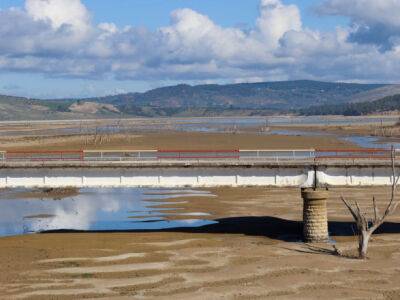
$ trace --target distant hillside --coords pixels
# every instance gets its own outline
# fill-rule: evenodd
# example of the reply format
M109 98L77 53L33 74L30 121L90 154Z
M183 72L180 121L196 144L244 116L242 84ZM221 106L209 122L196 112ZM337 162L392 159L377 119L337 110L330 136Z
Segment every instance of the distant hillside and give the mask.
M168 110L179 112L196 109L223 109L279 111L284 111L329 103L345 103L350 101L355 95L383 87L385 85L367 84L332 83L312 81L286 81L282 82L250 83L223 85L200 85L196 86L180 85L155 89L144 93L134 93L90 99L86 101L109 103L117 106L122 112L135 114L145 107L164 110L169 114Z
M362 92L353 96L351 102L357 103L358 102L368 102L378 100L386 97L395 95L400 94L400 84L395 84L397 85L386 85L386 86L375 89L369 90L365 92Z
M371 114L396 111L400 111L400 94L396 94L398 95L389 96L382 99L370 102L355 103L351 103L338 105L327 105L312 107L300 110L300 114L305 115L333 115L356 116Z
M54 118L52 117L68 110L69 105L68 101L64 101L60 102L56 101L44 101L38 100L19 97L8 96L0 95L0 120L13 120L36 119L47 119Z
M0 121L19 120L47 120L56 119L89 118L102 116L105 117L118 115L113 110L112 106L95 104L91 106L92 111L89 111L88 105L83 105L82 109L76 100L42 100L0 95Z
M377 95L395 92L399 86L371 84L333 83L302 80L304 81L291 81L218 85L199 85L195 86L185 85L172 86L154 89L143 93L132 93L96 98L61 100L39 100L7 96L0 96L0 120L52 119L126 117L138 116L142 117L177 116L240 116L267 115L292 112L321 106L350 103L359 99L369 100Z

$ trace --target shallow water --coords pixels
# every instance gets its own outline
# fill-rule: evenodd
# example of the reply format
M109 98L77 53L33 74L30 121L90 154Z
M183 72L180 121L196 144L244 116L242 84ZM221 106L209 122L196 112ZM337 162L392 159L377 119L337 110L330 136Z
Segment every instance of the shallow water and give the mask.
M321 132L315 131L288 130L271 130L268 134L278 135L299 136L331 136L339 139L345 141L350 142L360 147L364 148L385 149L389 149L393 146L398 149L400 148L400 142L386 142L378 137L370 136L359 136L355 135L347 136L341 136L334 133Z
M335 136L335 134L334 133L330 133L315 131L307 131L295 130L285 129L279 130L281 129L277 130L272 130L268 132L267 133L267 134L274 135L279 135L298 136Z
M115 122L120 125L112 124L97 126L94 124L80 126L75 121L75 126L71 125L64 128L39 130L25 130L21 131L15 130L0 130L0 136L27 135L49 135L66 134L68 135L102 133L100 134L113 133L142 132L150 132L164 130L175 130L187 132L222 132L232 130L240 130L245 128L269 125L276 126L282 126L299 125L303 126L314 125L329 125L344 126L358 124L358 125L369 124L393 124L398 121L398 117L344 117L338 116L334 117L330 116L271 116L269 117L222 117L192 118L182 118L148 119L141 121L139 120L133 123L121 121Z
M361 147L365 148L386 149L390 149L393 145L396 149L400 149L400 143L396 142L389 142L381 141L379 138L371 136L348 136L350 137L346 137L342 138L343 140L351 142Z
M209 197L213 195L205 191L181 190L127 189L88 189L81 189L80 195L59 200L48 199L44 200L31 198L27 199L21 198L20 194L29 190L20 189L10 190L1 193L0 204L0 236L8 236L58 230L108 231L141 230L152 230L183 227L196 227L216 223L215 221L207 220L211 217L208 213L193 211L183 211L178 205L186 202L175 199L182 197L202 196ZM177 208L157 208L156 205L174 204ZM167 220L166 217L178 216L184 220Z
M243 126L261 126L266 124L283 126L288 125L338 125L342 126L358 124L371 124L376 123L381 124L381 122L385 124L394 123L399 119L396 117L368 117L360 116L354 117L334 116L336 117L328 116L267 116L265 117L240 117L198 118L188 119L186 126L190 126L190 124L205 124L209 126L216 125L230 126L234 125Z

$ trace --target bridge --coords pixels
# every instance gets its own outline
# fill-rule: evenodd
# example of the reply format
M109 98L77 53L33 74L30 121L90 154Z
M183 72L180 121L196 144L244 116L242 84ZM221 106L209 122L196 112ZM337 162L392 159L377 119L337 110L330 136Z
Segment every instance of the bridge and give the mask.
M261 150L168 150L90 150L68 151L0 151L0 188L15 187L185 187L245 186L310 187L317 186L371 186L391 184L391 149L335 149Z
M392 185L392 151L385 149L327 149L323 150L313 149L299 150L142 150L138 151L116 150L44 151L0 151L0 188L27 187L175 187L257 186L301 187L303 202L303 230L304 240L310 242L328 241L327 191L315 187Z

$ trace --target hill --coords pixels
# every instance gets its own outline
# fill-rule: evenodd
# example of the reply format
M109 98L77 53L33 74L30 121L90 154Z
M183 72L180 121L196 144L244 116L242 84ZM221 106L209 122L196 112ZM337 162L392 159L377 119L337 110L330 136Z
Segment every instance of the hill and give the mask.
M400 84L395 84L397 85L388 85L375 89L369 90L365 92L362 92L358 94L353 97L351 102L357 103L358 102L369 102L379 100L389 96L400 94Z
M0 120L13 120L36 119L51 119L55 115L59 114L68 110L69 103L66 101L59 102L57 101L44 101L33 99L26 98L0 95Z
M27 120L41 120L82 118L105 117L119 115L111 105L100 105L96 103L90 107L86 104L80 104L80 101L72 100L43 100L0 95L0 121Z
M193 86L184 84L159 88L142 93L131 93L109 96L83 99L43 100L6 96L0 96L0 120L50 119L126 117L140 116L145 117L174 116L240 116L267 115L292 112L330 104L346 104L361 98L369 99L374 95L396 91L396 86L377 84L334 83L302 80L303 81L291 81L231 84L225 85L201 85Z
M141 113L143 108L154 108L156 113L160 110L164 111L166 115L180 113L187 111L210 109L215 110L259 110L267 112L279 112L329 103L345 103L350 101L352 97L361 93L384 87L385 85L369 84L332 83L313 81L287 81L283 82L248 83L224 85L201 85L195 86L181 85L159 88L143 93L132 93L85 100L89 101L107 103L117 106L122 112L136 114Z
M400 111L400 94L391 96L385 97L381 99L370 102L354 103L350 103L338 105L327 105L312 107L300 110L300 114L305 115L334 115L355 116L366 115L376 113L382 113L387 112Z

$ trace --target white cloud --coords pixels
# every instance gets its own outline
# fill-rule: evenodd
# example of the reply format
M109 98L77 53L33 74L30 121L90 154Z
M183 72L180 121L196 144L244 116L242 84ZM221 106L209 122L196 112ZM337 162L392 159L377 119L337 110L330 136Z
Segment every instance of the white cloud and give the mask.
M84 5L78 0L26 0L25 5L26 12L36 20L49 22L54 29L58 29L64 25L71 26L74 31L84 31L88 29L90 21L89 13Z
M235 28L223 28L217 25L206 16L189 9L183 9L172 12L171 25L160 29L159 32L159 41L164 48L167 60L187 65L193 62L214 66L214 62L222 60L229 61L239 61L247 56L255 56L259 57L261 53L258 52L261 44L251 39L244 33L240 30Z
M143 28L128 26L120 29L113 23L92 24L90 13L80 0L26 0L25 7L0 11L0 70L23 72L36 72L53 76L64 76L88 78L111 77L115 78L151 81L164 80L189 80L209 82L221 80L225 82L274 80L307 78L314 79L354 81L393 81L400 80L397 70L400 50L400 21L395 17L399 4L398 0L357 0L353 1L335 0L326 1L318 8L322 14L348 15L353 20L350 27L324 32L303 27L299 8L295 5L288 5L282 0L260 0L259 15L252 29L244 30L234 27L222 27L206 16L189 8L172 11L170 24L153 31Z
M323 4L318 7L318 11L322 14L333 15L346 16L350 18L352 23L351 33L349 37L350 41L361 44L373 44L378 45L382 51L390 50L394 46L399 43L400 33L400 17L399 19L400 4L400 0L354 0L350 1L346 0L326 0Z
M320 6L319 11L326 14L348 16L357 21L360 21L368 23L381 23L396 27L400 27L400 20L399 16L400 6L400 1L396 0L354 0L350 1L346 0L327 0Z
M260 4L260 16L257 20L257 28L262 35L265 39L266 45L268 47L278 47L279 41L283 36L287 32L294 30L298 31L302 30L302 23L301 19L300 12L297 6L293 5L283 5L280 0L262 0Z

